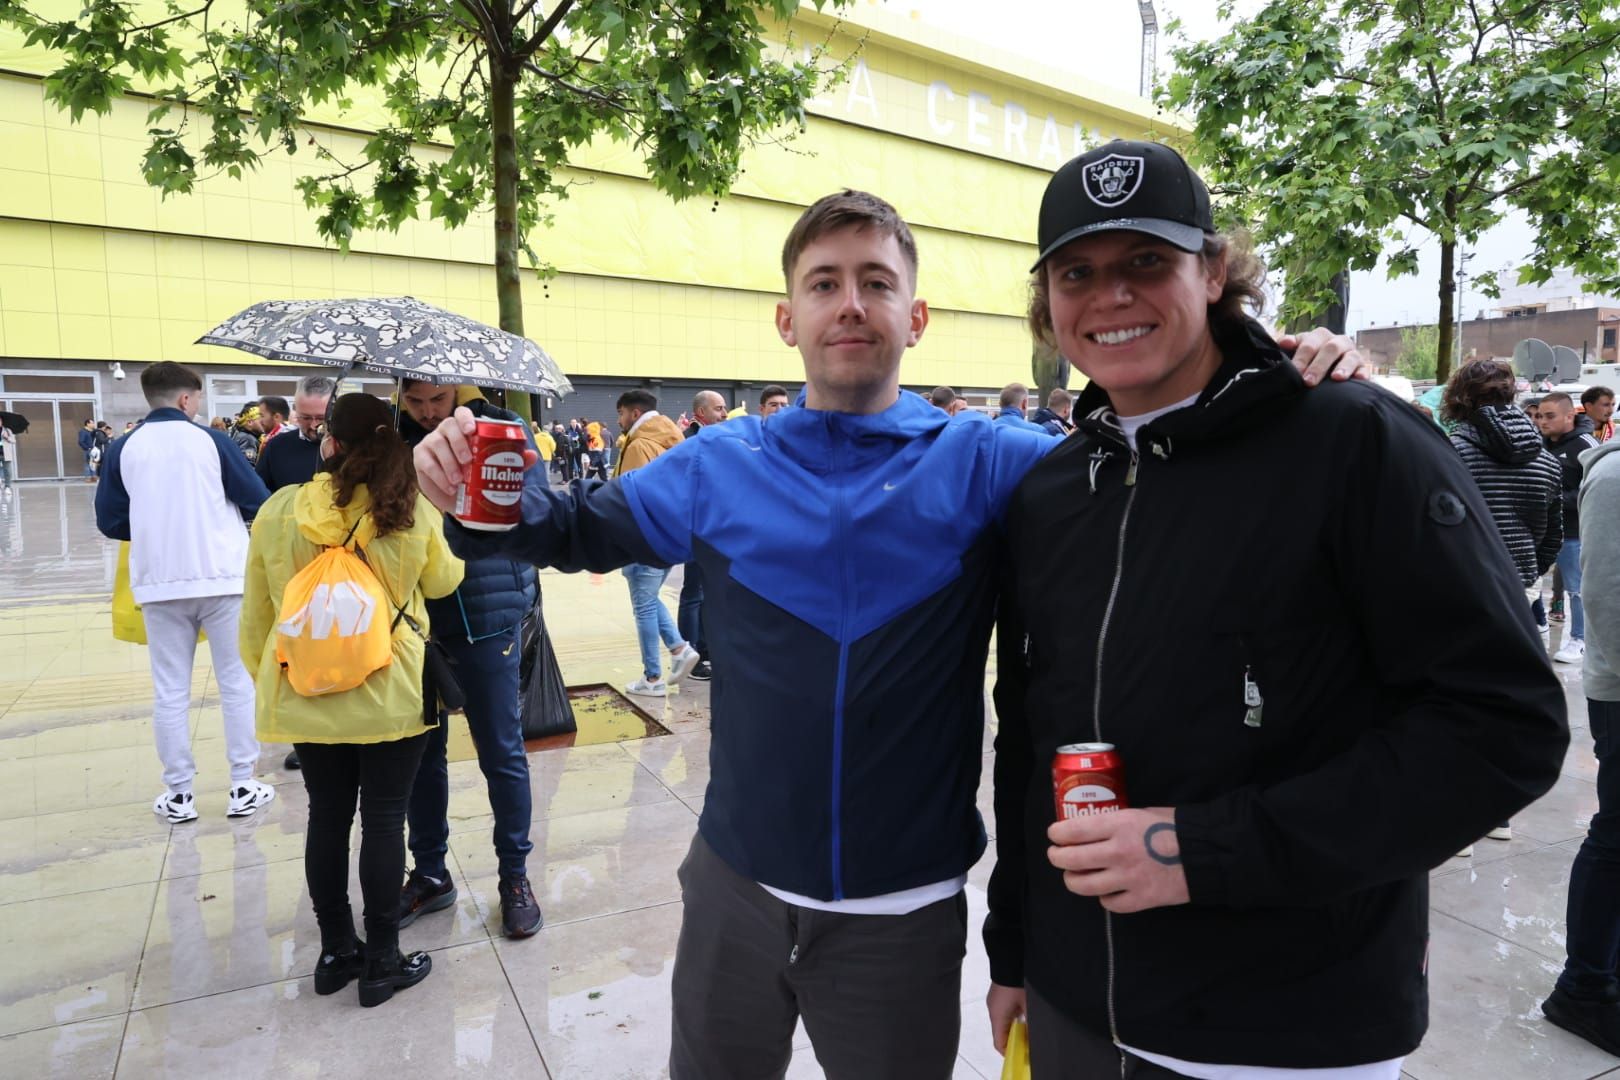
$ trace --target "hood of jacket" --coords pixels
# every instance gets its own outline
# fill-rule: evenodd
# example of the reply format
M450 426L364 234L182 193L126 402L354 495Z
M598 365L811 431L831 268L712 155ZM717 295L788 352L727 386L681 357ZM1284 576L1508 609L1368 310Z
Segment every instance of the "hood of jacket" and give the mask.
M1455 437L1465 440L1478 447L1492 459L1507 464L1521 464L1534 460L1542 451L1544 443L1539 431L1529 417L1516 407L1487 406L1479 410L1472 420L1457 427Z
M1290 358L1259 323L1247 318L1238 321L1211 324L1211 331L1224 361L1193 405L1162 416L1143 427L1138 434L1138 447L1168 461L1178 442L1214 441L1247 431L1294 402L1305 390L1303 380ZM1078 426L1100 439L1123 448L1128 445L1107 393L1093 381L1081 393L1075 409Z
M629 434L624 443L626 450L633 443L649 441L657 448L657 452L667 451L680 444L684 438L683 433L672 420L660 413L649 416Z
M1601 459L1620 449L1620 441L1612 440L1579 454L1579 460L1583 468L1583 478L1581 486L1583 492L1591 480L1594 466Z
M313 543L325 546L340 546L350 537L362 547L376 537L375 525L369 514L369 494L365 484L357 485L352 493L348 505L339 507L334 501L336 493L330 474L320 473L310 482L299 486L294 499L294 517L301 535Z

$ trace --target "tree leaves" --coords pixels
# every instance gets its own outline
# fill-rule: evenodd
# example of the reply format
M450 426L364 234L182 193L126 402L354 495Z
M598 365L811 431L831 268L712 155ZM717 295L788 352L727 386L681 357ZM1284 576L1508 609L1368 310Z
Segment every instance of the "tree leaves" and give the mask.
M1179 67L1161 95L1163 102L1195 117L1195 150L1208 179L1230 193L1222 215L1251 226L1259 243L1288 274L1284 318L1310 311L1329 296L1328 283L1337 270L1368 267L1392 244L1400 245L1387 262L1391 277L1417 272L1417 250L1399 237L1416 228L1448 244L1476 237L1514 207L1529 213L1537 237L1521 280L1546 280L1556 268L1569 267L1607 289L1620 289L1620 129L1610 100L1620 59L1620 13L1603 0L1570 0L1557 4L1486 5L1457 0L1272 0L1220 38L1173 49ZM1451 328L1441 326L1439 368L1445 373ZM1497 287L1493 276L1474 279L1482 294Z

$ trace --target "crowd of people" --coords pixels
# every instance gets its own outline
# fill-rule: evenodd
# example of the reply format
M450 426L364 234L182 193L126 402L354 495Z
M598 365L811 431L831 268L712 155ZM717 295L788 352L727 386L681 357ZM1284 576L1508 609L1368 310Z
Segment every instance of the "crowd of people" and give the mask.
M1567 966L1544 1006L1548 1018L1611 1050L1620 1047L1614 715L1620 717L1620 624L1583 580L1620 584L1620 550L1578 547L1576 518L1620 498L1620 472L1543 398L1537 445L1493 372L1460 372L1446 402L1455 444L1391 394L1353 378L1363 361L1341 334L1274 337L1256 321L1263 270L1240 236L1216 230L1204 182L1173 149L1118 141L1083 154L1054 174L1039 209L1028 324L1089 380L1078 396L1008 384L991 419L942 386L927 398L900 390L900 360L929 327L910 227L877 195L845 190L813 203L785 238L775 327L805 365L800 407L770 386L755 416L701 392L684 427L639 389L617 400L619 438L584 418L539 432L527 452L521 521L508 532L468 529L450 515L478 417L504 414L473 388L403 383L398 413L367 395L302 394L292 410L261 400L259 423L290 424L248 463L229 435L189 425L202 383L180 364L153 364L141 377L153 413L108 452L96 503L103 532L132 542L131 579L151 625L165 789L153 808L170 822L196 817L185 717L196 631L207 628L225 702L232 813L252 814L274 795L250 776L259 737L295 744L311 799L305 870L323 941L315 988L329 994L356 980L365 1006L427 977L432 958L399 952L398 927L455 901L445 854L444 708L463 696L489 790L507 934L522 938L541 925L527 877L528 769L511 720L514 617L534 602L534 567L625 573L638 628L644 696L714 670L709 788L679 879L684 905L673 970L670 1072L674 1080L782 1076L800 1019L828 1076L938 1080L953 1074L958 1045L968 872L987 848L978 795L988 649L996 637L995 861L983 934L992 976L986 1003L997 1048L1025 1022L1033 1076L1394 1079L1427 1030L1427 873L1542 795L1558 776L1569 738L1565 702L1525 594L1549 567L1563 561L1573 641L1590 632L1585 658L1601 807L1574 867ZM333 662L334 692L311 696L287 599L318 570L388 613L392 665ZM1125 771L1116 803L1055 820L1051 768L1059 746L1108 744ZM347 904L348 828L359 807L364 941ZM270 494L264 459L287 438L317 442L282 462L296 479ZM686 567L679 613L673 619L658 592L672 566ZM1447 613L1445 633L1397 614L1415 608Z

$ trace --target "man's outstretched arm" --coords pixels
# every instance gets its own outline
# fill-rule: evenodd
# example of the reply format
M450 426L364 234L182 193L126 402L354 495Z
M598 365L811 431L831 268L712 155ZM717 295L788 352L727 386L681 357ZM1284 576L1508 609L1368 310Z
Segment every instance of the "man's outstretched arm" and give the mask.
M524 449L525 474L520 523L509 531L489 532L464 528L451 514L463 466L472 459L470 437L477 423L470 410L460 408L417 446L414 453L419 485L424 496L445 514L445 535L453 552L463 558L502 557L571 572L581 570L604 572L632 563L667 565L686 560L690 552L672 550L684 541L663 534L656 542L647 538L622 482L581 482L563 492L552 491L536 450ZM669 469L665 484L679 483L686 471Z

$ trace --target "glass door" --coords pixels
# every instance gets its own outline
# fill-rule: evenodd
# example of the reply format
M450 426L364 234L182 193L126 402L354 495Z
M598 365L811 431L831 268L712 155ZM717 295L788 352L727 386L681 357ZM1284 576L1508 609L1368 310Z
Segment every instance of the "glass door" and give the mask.
M16 438L16 478L22 479L58 478L64 475L55 405L53 401L11 400L4 404L4 410L19 414L29 422L28 430ZM72 461L83 461L74 435Z

